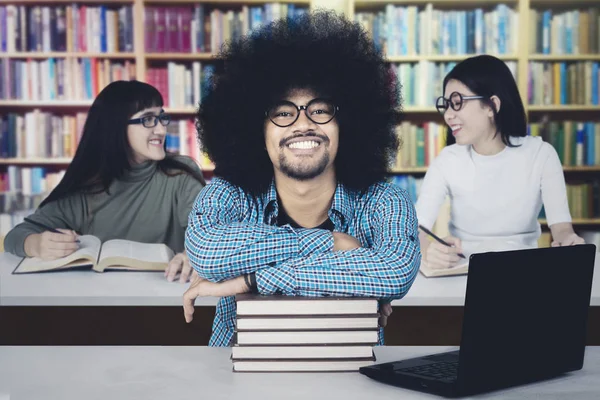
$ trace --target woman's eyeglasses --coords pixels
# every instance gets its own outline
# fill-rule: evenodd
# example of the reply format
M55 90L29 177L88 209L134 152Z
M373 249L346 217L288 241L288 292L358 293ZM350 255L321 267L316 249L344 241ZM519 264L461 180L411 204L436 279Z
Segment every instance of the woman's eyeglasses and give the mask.
M339 108L330 101L323 99L317 98L312 100L305 106L299 106L289 101L281 101L276 104L265 112L265 116L269 118L272 123L280 127L288 127L295 123L298 119L301 111L303 110L308 119L317 124L326 124L334 118Z
M159 115L149 115L139 118L129 120L127 124L141 124L147 128L152 128L156 126L159 122L163 126L169 125L171 119L169 115L164 113L160 113Z
M448 99L441 96L437 98L436 104L436 108L442 115L450 107L455 111L459 111L463 106L464 101L469 100L480 99L484 99L484 96L464 96L458 92L454 92L450 94L450 98Z

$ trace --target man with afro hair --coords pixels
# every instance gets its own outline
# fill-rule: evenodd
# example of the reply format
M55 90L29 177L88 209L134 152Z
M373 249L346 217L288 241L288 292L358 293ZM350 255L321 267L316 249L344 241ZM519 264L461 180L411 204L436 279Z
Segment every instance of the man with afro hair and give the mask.
M197 115L198 138L215 164L215 178L199 195L190 216L186 236L186 249L190 264L197 273L184 297L184 312L187 323L192 320L194 300L200 296L220 296L209 346L231 346L235 327L236 306L234 295L248 292L294 296L358 296L380 298L380 326L391 312L390 301L405 296L415 278L421 260L416 214L409 197L403 190L385 182L387 168L397 152L398 144L394 129L399 120L399 88L385 61L360 26L333 12L320 11L277 21L223 47L210 86ZM384 333L380 328L380 344Z

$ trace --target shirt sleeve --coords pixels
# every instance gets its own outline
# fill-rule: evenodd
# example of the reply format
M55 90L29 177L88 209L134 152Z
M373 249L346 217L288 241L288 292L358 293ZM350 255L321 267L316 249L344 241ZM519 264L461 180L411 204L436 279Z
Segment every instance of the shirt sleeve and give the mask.
M548 154L546 158L542 169L541 188L542 199L547 220L549 226L559 223L572 222L569 207L563 169L556 151L550 144L544 143Z
M74 230L79 233L82 233L82 229L85 225L87 204L84 195L80 194L75 194L49 203L40 208L38 208L34 214L28 216L28 219L44 224L53 228L68 229ZM27 222L23 222L15 226L7 235L4 240L5 251L16 255L20 257L26 257L24 246L25 239L30 235L43 232L44 229Z
M363 247L347 251L332 251L297 257L284 261L275 266L257 270L256 275L259 292L263 294L281 293L287 295L314 296L363 296L394 299L403 297L409 289L417 274L421 258L418 230L415 210L408 196L398 188L398 195L389 196L374 203L370 210L369 224L374 234L374 242L370 248Z
M448 186L442 172L442 166L438 157L427 170L420 191L416 205L416 212L419 223L428 229L432 228L438 216L440 208L448 194Z
M177 201L177 209L179 226L184 228L187 226L190 213L192 210L195 202L200 192L205 186L195 178L186 172L183 177ZM200 174L202 174L202 172L196 163L192 161L193 166L188 163L186 163Z
M243 222L244 204L245 200L238 189L224 180L215 178L200 194L190 215L185 237L185 246L191 264L201 277L216 282L255 272L260 268L285 261L291 258L330 251L333 247L333 238L331 232L320 229L294 229L288 225L280 227L254 222Z

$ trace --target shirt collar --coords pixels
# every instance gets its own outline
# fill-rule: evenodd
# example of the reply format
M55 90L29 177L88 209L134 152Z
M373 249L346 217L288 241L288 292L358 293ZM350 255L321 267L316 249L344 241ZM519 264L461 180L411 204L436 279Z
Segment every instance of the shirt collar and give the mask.
M335 227L336 231L346 232L354 212L354 205L356 194L338 182L331 206L328 213L329 217L332 221ZM264 223L271 225L276 224L279 211L277 199L277 193L274 180L273 179L267 191L264 204Z

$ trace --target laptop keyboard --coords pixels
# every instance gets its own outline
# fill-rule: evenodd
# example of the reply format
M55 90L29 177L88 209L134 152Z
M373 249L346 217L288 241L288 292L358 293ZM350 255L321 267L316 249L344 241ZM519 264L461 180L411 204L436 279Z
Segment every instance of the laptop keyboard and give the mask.
M455 380L457 377L458 365L458 361L454 362L439 362L420 366L404 368L396 368L395 371L401 371L404 373L409 373L424 376L429 378L440 379L451 379Z

